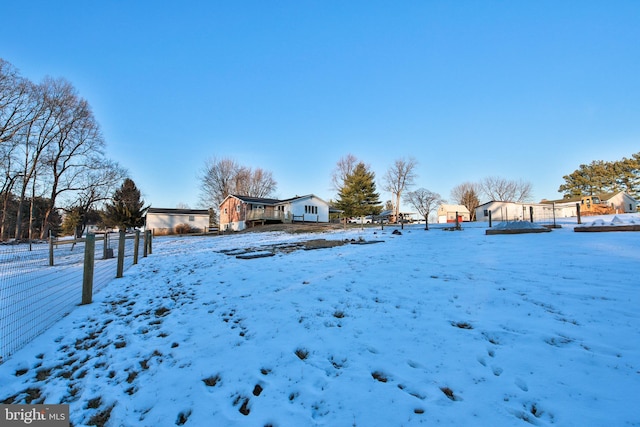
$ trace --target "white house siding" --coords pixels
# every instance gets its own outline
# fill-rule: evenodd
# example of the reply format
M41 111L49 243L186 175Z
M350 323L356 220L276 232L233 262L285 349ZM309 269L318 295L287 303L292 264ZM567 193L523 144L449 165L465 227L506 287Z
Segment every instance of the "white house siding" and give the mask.
M606 201L616 210L616 213L633 213L637 212L638 202L626 193L624 192L619 192L612 197Z
M285 202L285 212L290 213L296 221L319 222L329 222L329 206L325 201L315 196L307 196L305 197L296 198Z
M169 234L175 232L175 227L182 224L188 225L193 229L200 230L204 232L208 230L209 226L209 213L205 210L194 210L190 211L184 210L175 210L154 208L150 208L146 216L146 230L153 230L158 234Z
M236 221L234 222L226 223L224 226L224 230L227 231L241 231L245 229L246 225L245 221Z

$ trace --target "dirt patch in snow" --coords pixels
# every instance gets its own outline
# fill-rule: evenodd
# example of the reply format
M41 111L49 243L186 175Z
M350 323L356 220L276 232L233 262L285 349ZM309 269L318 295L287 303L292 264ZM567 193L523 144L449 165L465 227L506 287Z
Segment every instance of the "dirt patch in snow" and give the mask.
M290 243L266 245L255 247L240 248L220 251L221 253L241 259L253 259L273 256L277 253L290 253L297 250L310 250L331 248L340 246L353 242L346 240L337 240L315 239L305 241Z

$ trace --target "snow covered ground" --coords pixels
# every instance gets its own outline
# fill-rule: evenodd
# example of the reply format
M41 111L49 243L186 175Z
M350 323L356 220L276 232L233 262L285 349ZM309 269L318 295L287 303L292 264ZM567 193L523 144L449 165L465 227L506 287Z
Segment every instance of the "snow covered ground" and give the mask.
M393 228L338 231L320 234L251 233L220 237L156 238L153 253L97 294L92 305L80 307L0 366L0 401L7 403L69 403L72 425L145 426L334 426L493 425L623 426L640 425L637 405L640 394L640 232L574 233L570 223L549 233L485 236L486 224L464 224L464 231L423 230L424 225L405 227L401 235L392 235ZM307 250L294 246L296 242L317 239L383 242ZM264 253L277 248L275 256L240 260L234 256L247 248Z

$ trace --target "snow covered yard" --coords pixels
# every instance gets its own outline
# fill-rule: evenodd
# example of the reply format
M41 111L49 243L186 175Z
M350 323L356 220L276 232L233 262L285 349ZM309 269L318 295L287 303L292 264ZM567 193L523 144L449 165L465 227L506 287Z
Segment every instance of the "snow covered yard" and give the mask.
M536 425L581 426L640 425L640 413L635 409L640 395L640 232L574 233L571 225L542 234L486 236L484 224L467 224L463 231L422 230L423 225L404 228L401 235L392 235L393 228L338 231L321 234L252 233L218 237L159 238L154 241L154 253L97 294L92 305L82 306L0 366L0 401L7 403L69 403L72 425L145 426L289 426ZM280 250L266 258L240 259L225 252L268 245L283 246L317 238L332 240L383 240L374 244L349 244L314 250Z

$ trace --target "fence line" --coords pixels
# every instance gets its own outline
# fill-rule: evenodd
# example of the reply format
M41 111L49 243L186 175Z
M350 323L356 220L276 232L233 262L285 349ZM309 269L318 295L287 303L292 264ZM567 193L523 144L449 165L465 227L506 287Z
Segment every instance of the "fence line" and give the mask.
M83 278L85 270L85 253L86 239L78 239L73 241L55 240L40 243L0 245L0 363L25 345L73 310L82 300ZM111 235L106 234L95 239L96 243L93 249L94 261L92 268L93 293L97 292L118 276L118 257L117 248L120 238L124 240L124 250L121 255L122 268L125 270L137 263L140 244L151 245L151 233L147 232L144 239L138 239L137 234L127 236L123 234L116 239ZM144 256L148 252L145 245Z

